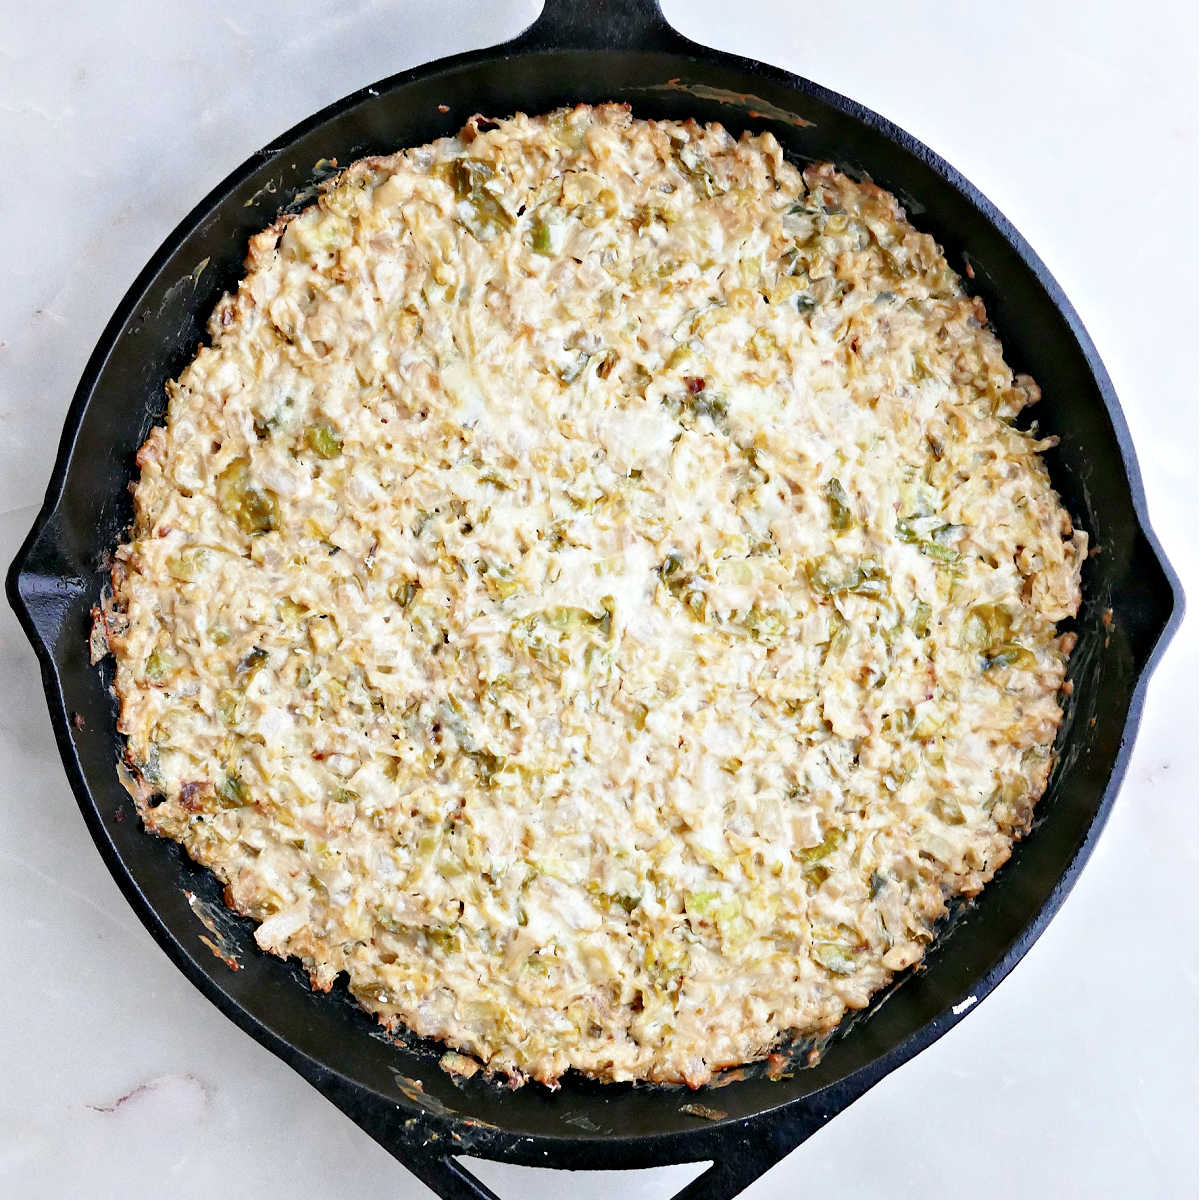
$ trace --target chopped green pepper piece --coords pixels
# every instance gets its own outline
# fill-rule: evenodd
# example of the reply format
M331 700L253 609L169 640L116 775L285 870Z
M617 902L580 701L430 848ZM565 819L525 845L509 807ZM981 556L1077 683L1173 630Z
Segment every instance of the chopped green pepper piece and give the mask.
M203 572L211 556L209 550L204 547L188 547L172 558L168 560L167 566L169 575L174 579L181 581L189 581L194 579Z
M918 637L923 638L927 636L929 632L932 609L926 601L918 601L914 608L912 620L912 628Z
M269 658L268 653L264 648L255 646L235 667L235 677L244 687Z
M683 559L677 553L670 553L657 570L668 590L678 589L679 583L675 581L683 579Z
M468 230L481 241L487 241L514 224L514 220L493 193L486 188L486 183L496 175L491 165L481 160L469 158L456 158L441 166L438 173L449 182L458 200L468 206L465 218L460 212L460 219Z
M694 182L701 194L707 197L713 197L723 191L708 159L694 145L684 144L676 149L676 158L681 171Z
M943 563L953 563L958 561L961 557L958 551L936 541L921 542L920 550L925 556Z
M692 573L686 570L682 559L677 553L671 553L657 569L664 586L670 595L684 604L694 618L702 623L707 619L707 597Z
M241 720L243 709L243 698L231 690L222 690L217 696L217 706L218 714L223 723L227 725L235 725Z
M253 486L250 481L249 460L248 456L238 456L219 475L216 482L217 502L224 513L232 518L244 532L250 534L267 532L278 528L279 518L277 500L273 492Z
M430 943L448 953L457 953L461 947L461 939L459 931L455 926L433 926L422 930Z
M506 758L485 749L468 752L477 767L481 781L484 787L491 788L497 778L504 770L507 764Z
M174 665L170 655L155 649L146 660L145 671L146 678L152 681L160 681Z
M934 377L934 373L927 360L921 352L915 352L913 355L913 363L911 377L916 383Z
M705 622L707 615L707 598L704 593L696 588L687 593L684 599L685 606L694 618L701 623Z
M834 942L820 942L814 943L813 952L814 958L826 969L835 974L842 975L848 975L853 973L857 965L857 961L855 956L848 947L840 943Z
M310 424L305 432L305 443L310 450L320 458L327 460L335 458L342 453L343 443L334 427L328 423L323 421Z
M408 608L411 604L420 590L419 584L414 580L402 578L392 580L388 587L388 594L390 598L404 608Z
M889 575L869 560L849 567L824 558L808 565L807 574L810 584L817 593L828 595L837 595L849 593L875 598L880 598L888 593L890 586Z
M1036 658L1033 653L1026 648L1016 643L1004 643L988 650L983 656L983 670L1009 667L1028 668L1036 665Z
M564 218L555 210L550 214L540 215L533 220L530 227L530 247L534 253L549 257L556 257L560 252L565 241L566 227Z
M918 547L922 554L942 563L953 563L958 561L961 556L958 551L946 544L947 539L958 533L962 526L946 523L931 529L926 536L916 526L915 522L926 519L912 516L898 518L896 524L896 534L901 541Z
M835 531L843 532L851 528L854 523L853 513L850 507L849 498L838 478L833 477L826 486L825 493L830 512L831 525Z
M229 772L225 777L218 790L218 797L222 807L231 808L243 807L250 803L248 792L239 775L235 772Z
M952 797L938 796L933 800L932 807L934 812L944 823L952 825L961 825L966 822L966 818L958 801Z
M769 644L777 644L787 632L788 623L785 614L774 610L765 610L755 603L743 618L744 626L754 639Z
M810 865L819 861L835 851L845 839L845 834L843 830L835 828L829 831L822 842L815 846L793 851L794 856L804 865Z
M459 200L468 199L495 175L494 169L486 161L465 157L451 159L444 167L445 175Z
M607 612L597 615L584 608L571 606L554 606L540 611L540 615L545 624L556 630L569 631L590 627L596 627L606 634L611 627L611 615Z
M591 356L580 351L577 357L563 366L556 369L556 374L561 381L568 384L574 382L585 370L590 360Z

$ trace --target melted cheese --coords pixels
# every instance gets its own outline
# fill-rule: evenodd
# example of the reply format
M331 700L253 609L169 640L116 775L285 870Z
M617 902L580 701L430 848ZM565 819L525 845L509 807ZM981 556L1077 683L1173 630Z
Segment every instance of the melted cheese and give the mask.
M1037 454L1046 444L1011 423L1037 389L1008 370L982 309L888 194L820 165L798 173L769 134L735 141L719 126L642 122L609 105L511 121L349 168L310 209L253 238L245 280L216 309L206 347L171 387L168 418L140 451L134 534L118 551L106 631L146 828L176 839L227 883L229 903L258 920L262 948L301 959L320 988L345 971L355 995L386 1023L442 1039L498 1071L552 1082L571 1066L603 1078L705 1081L716 1068L761 1056L786 1033L821 1034L922 953L950 895L976 893L1008 856L1046 782L1069 644L1055 624L1076 611L1085 535L1073 531Z

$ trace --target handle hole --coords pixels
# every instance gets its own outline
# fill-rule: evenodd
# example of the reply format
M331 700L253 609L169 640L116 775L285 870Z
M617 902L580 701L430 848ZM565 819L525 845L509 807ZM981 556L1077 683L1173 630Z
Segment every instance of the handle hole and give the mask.
M554 1195L569 1192L569 1200L612 1200L615 1196L625 1200L671 1200L710 1167L709 1161L635 1170L607 1170L564 1172L550 1169L519 1166L490 1160L460 1157L457 1161L504 1200L511 1200L532 1194L539 1187L537 1194Z

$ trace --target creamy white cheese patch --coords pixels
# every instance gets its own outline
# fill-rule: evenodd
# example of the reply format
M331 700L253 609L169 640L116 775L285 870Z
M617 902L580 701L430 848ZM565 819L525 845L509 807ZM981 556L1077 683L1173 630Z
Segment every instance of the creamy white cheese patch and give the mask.
M351 166L310 209L253 238L245 280L213 313L211 341L171 387L167 419L140 451L134 533L116 553L113 606L102 615L147 829L175 838L226 882L229 904L258 919L262 947L301 959L322 989L345 971L355 995L385 1022L444 1040L498 1071L552 1082L571 1066L603 1078L705 1081L715 1069L761 1056L786 1033L821 1034L922 954L950 895L976 893L1007 858L1047 781L1069 641L1055 625L1076 611L1086 536L1072 530L1037 453L1048 444L1012 424L1037 387L1008 370L982 309L888 194L819 165L799 174L768 134L734 141L721 127L635 121L623 107L609 106L468 126L458 138Z

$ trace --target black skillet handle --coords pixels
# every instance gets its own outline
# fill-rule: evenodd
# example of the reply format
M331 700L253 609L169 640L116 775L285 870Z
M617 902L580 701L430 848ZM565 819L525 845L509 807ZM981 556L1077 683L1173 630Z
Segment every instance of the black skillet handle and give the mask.
M502 1200L498 1195L473 1175L465 1162L470 1157L490 1158L486 1146L468 1148L461 1133L435 1117L414 1117L392 1105L381 1105L354 1089L325 1078L314 1082L325 1095L442 1200ZM854 1100L864 1090L865 1084L836 1089L823 1098L784 1113L776 1112L768 1118L752 1120L734 1128L714 1126L708 1139L700 1147L697 1162L711 1156L711 1166L667 1200L733 1200ZM614 1150L611 1160L591 1154L579 1166L594 1169L638 1169L642 1164L627 1162Z
M22 626L36 648L44 670L55 646L77 610L88 583L86 570L78 565L68 544L59 513L40 514L10 566L5 582L7 597Z
M473 1130L436 1113L420 1114L385 1101L322 1071L312 1072L299 1065L295 1068L334 1104L442 1200L502 1200L470 1172L467 1163L470 1157L490 1158L487 1127L478 1127L482 1140L474 1143ZM712 1126L697 1148L696 1161L711 1159L710 1167L667 1200L732 1200L855 1100L869 1084L858 1083L831 1088L801 1105L739 1123ZM577 1166L592 1169L637 1169L654 1163L628 1161L614 1148L611 1159L596 1152L603 1144L592 1144ZM509 1158L498 1145L494 1157ZM554 1166L572 1166L569 1159Z
M601 49L638 49L650 51L678 51L692 44L668 24L657 0L546 0L541 14L513 43L524 50Z
M772 1141L761 1144L749 1144L739 1147L736 1153L712 1165L673 1196L663 1200L733 1200L795 1147L789 1143L777 1148ZM456 1159L447 1155L406 1155L402 1159L403 1164L443 1200L502 1200L497 1194L476 1178ZM611 1169L621 1169L621 1163L615 1159Z
M1180 624L1186 606L1181 583L1170 567L1161 549L1143 529L1137 528L1125 570L1115 589L1113 608L1119 615L1121 633L1128 641L1135 661L1140 667L1158 657Z

